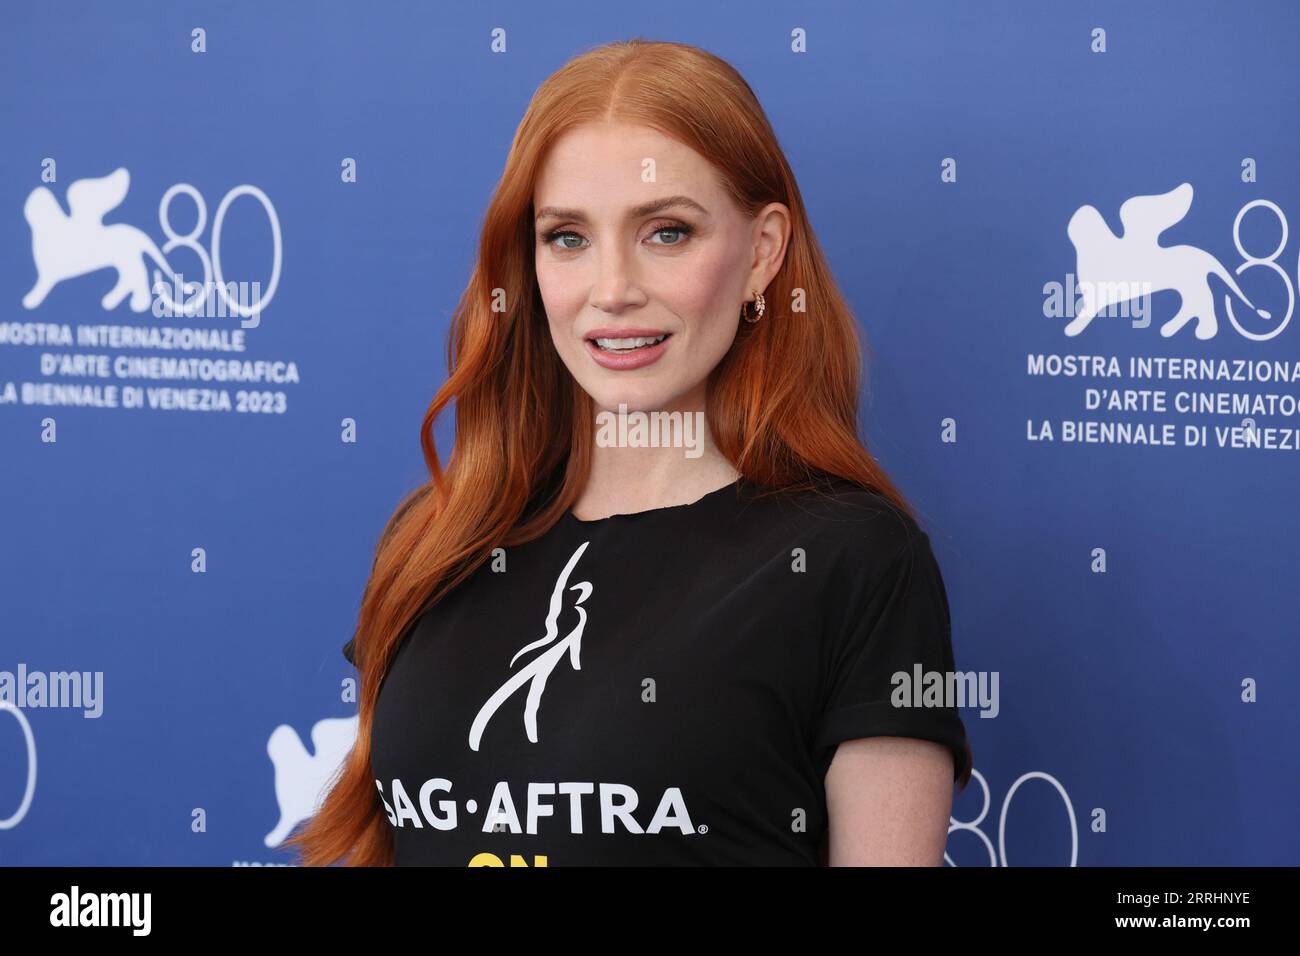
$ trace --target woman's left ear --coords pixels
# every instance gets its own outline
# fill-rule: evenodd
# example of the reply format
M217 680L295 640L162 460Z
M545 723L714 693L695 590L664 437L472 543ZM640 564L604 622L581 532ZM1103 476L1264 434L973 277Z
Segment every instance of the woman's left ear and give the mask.
M749 282L750 289L765 290L781 268L787 250L791 231L791 218L789 210L783 203L774 203L767 204L755 217L758 223L755 239L755 259Z

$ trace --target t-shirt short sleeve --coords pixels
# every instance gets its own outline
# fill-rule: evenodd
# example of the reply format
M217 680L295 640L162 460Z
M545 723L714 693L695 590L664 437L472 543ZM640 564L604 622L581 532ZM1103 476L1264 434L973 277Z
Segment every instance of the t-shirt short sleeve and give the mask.
M839 742L873 736L911 737L937 742L949 748L954 758L954 779L961 778L969 766L970 754L964 727L954 703L932 690L937 680L941 689L949 687L949 676L955 669L948 601L942 577L926 533L913 528L906 544L881 577L861 589L866 599L851 609L845 630L831 643L825 704L815 736L815 750L823 777ZM927 676L936 673L941 676L929 679L931 693L926 697Z
M350 639L343 645L342 650L343 655L349 662L355 666L354 652L355 648L355 637Z

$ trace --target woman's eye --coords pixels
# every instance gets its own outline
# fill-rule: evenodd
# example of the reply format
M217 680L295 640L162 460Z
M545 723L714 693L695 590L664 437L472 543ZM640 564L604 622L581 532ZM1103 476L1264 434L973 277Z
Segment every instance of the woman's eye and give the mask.
M676 237L669 240L653 244L673 245L682 244L681 240L685 238L690 232L689 228L682 226L666 226L656 229L652 235L657 236L662 236L665 234L676 234Z
M567 250L571 250L579 248L583 238L570 231L557 231L546 236L545 240L548 245L554 245L557 240L561 240L570 239L577 240L576 244L569 244L561 243L558 248Z
M568 230L559 230L543 234L542 240L545 244L564 251L572 251L582 248L585 241L579 234ZM691 234L692 230L689 226L663 226L653 231L650 235L659 239L650 243L668 246L683 244L683 240Z

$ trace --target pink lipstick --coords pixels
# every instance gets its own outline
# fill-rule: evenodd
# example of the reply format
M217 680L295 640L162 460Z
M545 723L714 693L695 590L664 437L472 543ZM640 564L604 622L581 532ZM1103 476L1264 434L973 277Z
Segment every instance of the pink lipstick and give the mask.
M604 368L615 370L629 370L642 368L654 363L665 353L672 334L661 330L648 328L598 328L588 333L583 341L595 361Z

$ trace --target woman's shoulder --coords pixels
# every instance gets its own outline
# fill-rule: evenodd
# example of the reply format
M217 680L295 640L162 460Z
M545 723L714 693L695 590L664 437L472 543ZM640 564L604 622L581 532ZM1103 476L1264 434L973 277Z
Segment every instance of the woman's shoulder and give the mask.
M807 542L805 548L833 552L839 564L866 570L883 571L915 548L929 548L928 536L911 513L881 491L873 490L843 479L826 479L811 487L777 492L759 491L757 499L772 511L783 536Z

